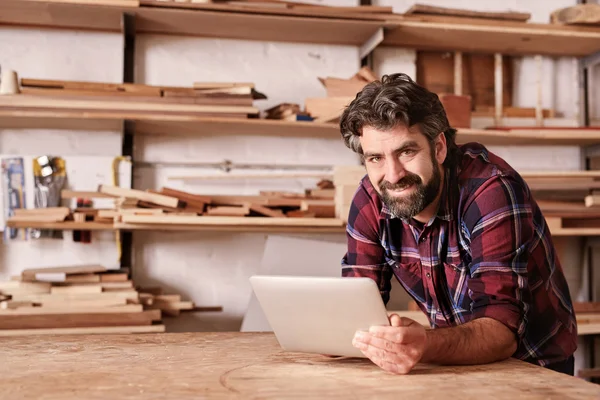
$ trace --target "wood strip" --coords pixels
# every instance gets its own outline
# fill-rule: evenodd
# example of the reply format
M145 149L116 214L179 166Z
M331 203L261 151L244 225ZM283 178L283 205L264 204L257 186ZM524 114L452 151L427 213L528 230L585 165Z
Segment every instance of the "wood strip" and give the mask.
M151 325L153 321L160 320L161 316L160 310L148 310L148 311L128 313L106 313L98 312L82 314L53 314L31 315L8 315L0 314L0 329L37 329L60 328L97 327L102 326L117 326L124 325L128 326L143 325Z
M219 206L209 207L205 213L206 215L215 216L244 216L250 214L250 208L246 205L242 206ZM193 216L189 218L194 218Z
M131 291L105 292L99 293L66 293L44 294L21 294L12 296L14 301L30 301L44 304L48 302L63 302L67 301L74 302L104 300L116 300L120 301L124 299L126 300L139 301L139 294L133 290Z
M573 305L574 310L576 314L581 313L600 313L600 302L574 302Z
M161 88L147 85L126 83L121 84L111 83L104 83L85 81L72 81L50 80L39 79L21 78L21 86L28 87L47 88L88 91L121 92L127 92L148 95L161 96Z
M62 315L85 314L101 313L104 314L132 313L138 313L143 311L143 305L139 304L127 304L127 305L108 307L75 307L54 305L37 307L22 307L14 309L4 310L0 310L0 316L11 315L17 316L58 314Z
M108 271L105 267L98 265L81 265L79 266L63 266L43 268L32 268L23 270L21 274L22 277L35 278L35 274L53 274L57 273L69 275L74 274L90 274L104 272Z
M494 19L516 21L524 22L530 19L531 15L530 13L513 12L485 12L462 9L443 7L434 6L422 4L415 4L405 12L405 15L417 15L424 14L429 15L452 16L476 18L489 19Z
M255 107L241 106L205 105L185 104L164 104L145 102L121 102L94 100L58 99L50 99L28 95L20 94L16 95L5 95L0 98L0 106L7 108L11 108L28 107L42 110L47 109L66 109L79 110L102 111L125 112L129 111L138 112L151 112L164 114L175 113L192 113L196 114L209 113L215 114L230 113L257 114L259 110Z
M139 0L47 0L43 1L37 0L20 0L23 1L29 1L49 3L62 4L88 5L101 6L126 7L136 8L140 6Z
M312 17L315 18L344 19L351 20L379 21L384 20L388 13L367 12L363 12L359 9L355 12L350 12L340 6L340 10L336 10L337 7L329 7L325 6L319 7L284 8L250 7L243 5L234 5L207 3L185 2L169 2L150 0L141 0L141 4L145 6L186 9L192 9L210 11L225 13L252 14L260 14L266 16Z
M105 273L100 275L99 274L100 281L104 283L105 282L118 282L127 281L129 276L125 273Z
M138 326L91 327L81 328L65 328L43 329L0 329L0 336L15 336L38 335L65 335L82 334L86 335L95 334L122 334L145 333L160 333L165 332L165 325L160 325Z
M52 286L50 293L54 295L55 294L87 294L102 293L102 286L98 284L91 284L89 285L79 285L57 286Z
M284 213L280 210L276 210L268 208L258 204L250 204L249 209L261 215L263 215L269 217L284 218L286 217Z
M17 293L22 294L31 294L50 293L51 287L51 283L39 282L33 282L11 281L4 282L0 282L0 293L5 294L13 294Z
M116 196L111 195L104 193L97 192L91 191L83 191L65 190L61 190L61 199L88 198L116 198Z
M100 185L97 191L120 197L124 197L133 198L138 200L172 208L180 208L186 205L177 198L154 193L146 192L141 190L117 187L118 186Z
M224 225L249 226L317 226L334 227L343 226L343 221L332 218L310 218L300 219L282 218L260 217L229 217L207 216L192 217L176 216L139 216L134 215L130 216L123 216L123 223L146 224L170 224L215 226Z

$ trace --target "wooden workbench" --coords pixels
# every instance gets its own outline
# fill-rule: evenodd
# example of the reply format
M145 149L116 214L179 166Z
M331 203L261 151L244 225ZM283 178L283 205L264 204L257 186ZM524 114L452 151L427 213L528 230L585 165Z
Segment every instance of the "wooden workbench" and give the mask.
M169 333L134 335L59 336L53 337L36 336L0 338L0 397L10 399L116 399L259 398L264 399L279 398L381 398L424 399L430 398L491 399L600 399L600 386L515 360L480 366L452 367L419 366L408 375L400 376L386 373L366 359L331 359L324 356L283 352L271 333Z

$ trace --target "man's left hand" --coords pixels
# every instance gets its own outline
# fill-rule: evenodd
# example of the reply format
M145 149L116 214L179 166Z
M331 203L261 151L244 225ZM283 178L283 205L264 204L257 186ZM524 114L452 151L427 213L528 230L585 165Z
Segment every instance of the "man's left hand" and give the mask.
M376 326L370 327L369 331L357 331L353 340L353 345L357 348L374 363L386 371L397 374L406 374L411 371L416 364L421 360L426 347L426 332L424 327L417 322L408 318L400 317L396 314L390 315L390 322L391 326Z

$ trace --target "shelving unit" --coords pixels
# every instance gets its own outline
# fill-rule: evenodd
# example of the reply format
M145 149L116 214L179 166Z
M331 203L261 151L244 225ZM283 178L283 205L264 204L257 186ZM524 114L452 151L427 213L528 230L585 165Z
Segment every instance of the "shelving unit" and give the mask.
M0 25L101 31L123 33L125 40L124 82L133 82L133 53L136 34L163 34L215 38L360 46L360 54L363 58L379 45L439 51L491 53L510 55L539 55L555 57L573 56L583 59L581 74L600 53L600 29L519 22L498 22L492 24L484 20L446 17L387 15L338 16L283 12L271 10L242 10L234 7L209 4L164 4L143 0L140 7L105 6L70 4L49 4L43 1L2 0L0 4ZM92 112L68 107L56 108L50 104L45 108L0 104L0 128L45 128L87 130L124 130L123 155L132 155L134 135L150 134L205 135L249 135L340 138L337 124L279 121L255 119L234 119L185 115L144 114L133 112ZM72 222L36 224L26 223L10 223L11 227L74 230L118 230L127 233L139 230L251 232L276 233L342 233L346 230L339 220L321 218L318 226L303 222L301 226L290 223L262 226L249 221L242 224L234 218L225 223L201 225L122 223L78 223ZM459 129L457 139L459 143L474 141L489 145L572 145L597 147L600 143L600 127L584 129L525 129L521 130ZM553 236L600 236L600 228L559 228L552 231ZM130 262L131 235L123 239L123 267ZM584 92L588 82L582 77L581 86ZM589 115L584 118L589 126Z

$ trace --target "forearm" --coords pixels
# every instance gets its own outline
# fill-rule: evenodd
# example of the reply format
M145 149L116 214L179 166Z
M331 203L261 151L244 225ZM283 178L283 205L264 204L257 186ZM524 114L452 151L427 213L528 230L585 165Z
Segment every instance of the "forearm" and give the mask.
M454 327L428 330L425 350L421 362L441 364L482 364L502 360L508 358L516 351L517 343L515 336L511 330L499 321L489 318L480 318L462 325Z

